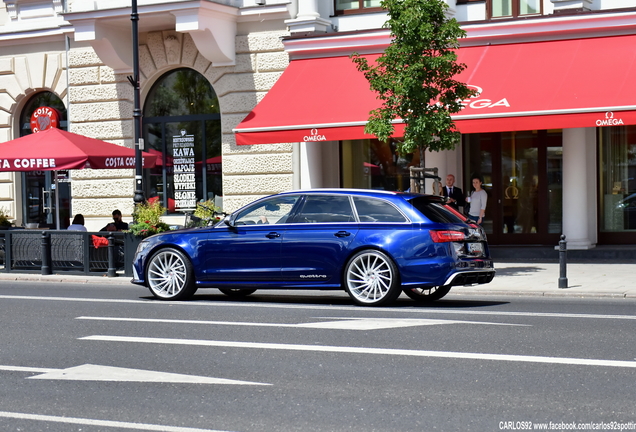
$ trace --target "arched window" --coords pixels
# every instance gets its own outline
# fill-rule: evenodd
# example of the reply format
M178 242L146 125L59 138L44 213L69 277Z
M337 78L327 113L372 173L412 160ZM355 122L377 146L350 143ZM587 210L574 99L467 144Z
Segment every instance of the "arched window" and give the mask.
M192 211L196 206L196 202L212 200L219 206L222 195L221 178L221 123L217 96L207 79L192 69L183 68L171 71L159 79L151 89L145 102L143 116L143 137L145 141L145 150L158 155L156 168L146 170L145 193L148 200L157 199L171 212Z
M43 227L53 227L57 225L55 219L55 192L53 175L51 171L32 171L21 173L22 213L23 224L36 223ZM38 93L32 97L26 104L20 115L20 129L19 133L21 137L32 133L30 121L33 113L40 107L48 107L53 108L58 112L60 129L67 130L67 110L62 101L56 94L47 91ZM65 228L70 224L70 190L69 183L59 183L60 227ZM64 176L66 172L60 171L57 175Z

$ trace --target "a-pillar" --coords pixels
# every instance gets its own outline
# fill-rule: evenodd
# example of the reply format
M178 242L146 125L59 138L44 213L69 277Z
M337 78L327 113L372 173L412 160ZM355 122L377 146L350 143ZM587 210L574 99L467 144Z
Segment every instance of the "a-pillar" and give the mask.
M595 130L591 128L577 128L573 129L563 129L562 138L563 159L562 186L563 203L562 218L563 233L566 237L567 249L589 249L594 247L596 242L596 177L595 173L596 145Z

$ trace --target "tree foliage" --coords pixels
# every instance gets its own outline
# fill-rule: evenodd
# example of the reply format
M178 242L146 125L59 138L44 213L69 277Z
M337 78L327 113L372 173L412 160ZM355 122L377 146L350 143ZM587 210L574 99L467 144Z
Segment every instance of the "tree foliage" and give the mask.
M363 72L371 87L383 102L383 106L370 112L370 117L364 132L374 135L381 141L387 141L394 133L394 119L402 119L405 125L404 139L398 145L399 153L410 153L418 149L422 152L427 149L434 151L454 149L461 136L449 114L459 112L462 107L461 102L476 93L463 83L455 79L467 66L457 62L456 50L459 46L458 39L466 35L454 18L450 19L446 16L447 5L441 0L383 0L380 5L388 11L389 20L384 25L391 30L391 43L374 64L358 54L351 55L359 71Z

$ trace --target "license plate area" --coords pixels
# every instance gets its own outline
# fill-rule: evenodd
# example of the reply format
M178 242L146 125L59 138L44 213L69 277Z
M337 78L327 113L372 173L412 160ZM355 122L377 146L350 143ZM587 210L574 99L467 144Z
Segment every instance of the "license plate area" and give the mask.
M484 248L482 243L476 242L474 243L467 243L466 246L466 250L468 255L473 256L483 256L484 254Z

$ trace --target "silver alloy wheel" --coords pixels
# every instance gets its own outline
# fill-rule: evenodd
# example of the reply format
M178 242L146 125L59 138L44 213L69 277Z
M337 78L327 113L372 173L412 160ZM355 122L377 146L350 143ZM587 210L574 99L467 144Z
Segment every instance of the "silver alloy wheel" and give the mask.
M156 296L163 299L173 299L184 298L194 293L191 287L193 285L190 280L190 268L189 261L179 252L173 249L166 249L160 251L153 256L150 260L147 273L148 277L148 285L152 293Z
M360 304L371 305L377 305L392 301L398 297L400 292L397 286L397 271L395 267L388 257L379 251L369 250L356 254L348 264L346 269L345 280L347 290L354 300Z

